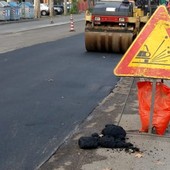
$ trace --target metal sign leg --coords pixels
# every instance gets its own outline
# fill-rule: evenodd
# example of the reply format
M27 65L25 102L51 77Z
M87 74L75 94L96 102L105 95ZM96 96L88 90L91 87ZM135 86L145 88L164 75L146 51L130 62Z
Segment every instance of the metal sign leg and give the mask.
M150 111L150 117L149 121L150 119L149 124L149 132L151 135L152 131L152 123L153 119L154 107L155 100L156 88L156 79L153 79L152 90L151 104Z

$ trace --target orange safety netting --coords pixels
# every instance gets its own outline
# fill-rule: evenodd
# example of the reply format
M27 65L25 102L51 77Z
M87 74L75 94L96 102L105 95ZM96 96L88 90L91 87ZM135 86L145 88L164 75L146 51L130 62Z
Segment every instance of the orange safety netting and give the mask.
M170 88L168 87L164 84L160 82L157 82L156 84L156 88L154 106L154 111L153 116L152 127L154 127L156 131L156 134L161 135L163 135L165 132L167 127L170 120ZM139 110L140 117L141 121L141 126L142 124L141 131L144 132L148 132L149 127L150 113L151 104L152 92L152 83L148 81L144 81L146 82L138 82L137 84L138 90Z

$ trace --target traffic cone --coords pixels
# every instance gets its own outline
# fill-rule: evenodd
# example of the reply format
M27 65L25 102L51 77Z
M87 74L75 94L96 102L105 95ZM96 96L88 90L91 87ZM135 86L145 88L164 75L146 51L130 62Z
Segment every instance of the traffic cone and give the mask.
M75 31L74 27L74 23L72 13L70 16L70 32Z

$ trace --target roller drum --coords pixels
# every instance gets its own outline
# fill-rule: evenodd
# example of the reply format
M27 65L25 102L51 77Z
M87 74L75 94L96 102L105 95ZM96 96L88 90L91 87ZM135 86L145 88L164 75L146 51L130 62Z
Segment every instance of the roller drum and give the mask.
M115 32L114 33L110 32L85 32L85 42L86 50L89 51L96 51L103 52L101 51L110 52L122 53L126 52L126 51L131 44L133 40L133 33Z

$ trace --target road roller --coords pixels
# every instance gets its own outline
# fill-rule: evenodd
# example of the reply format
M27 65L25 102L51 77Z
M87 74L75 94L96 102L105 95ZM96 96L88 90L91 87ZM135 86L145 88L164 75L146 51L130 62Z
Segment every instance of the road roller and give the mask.
M89 4L90 8L86 11L85 16L85 46L87 51L110 52L121 53L125 53L135 38L147 21L158 5L157 1L153 1L148 4L148 0L136 0L138 1L128 0L101 0L95 4L90 1ZM93 8L92 5L90 5L93 4Z

